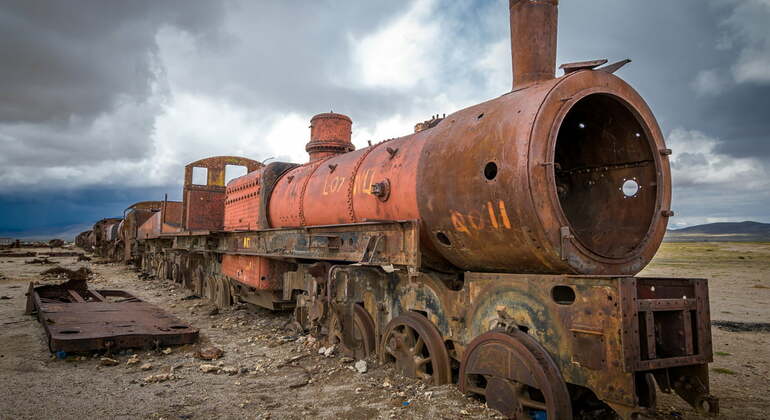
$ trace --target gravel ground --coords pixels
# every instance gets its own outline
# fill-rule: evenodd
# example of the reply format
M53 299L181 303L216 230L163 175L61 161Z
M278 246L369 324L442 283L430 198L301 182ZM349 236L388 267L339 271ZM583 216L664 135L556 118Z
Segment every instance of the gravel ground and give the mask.
M63 360L56 359L48 351L43 330L34 317L23 315L28 281L41 281L40 272L55 266L24 264L24 258L4 259L0 255L0 295L11 299L0 300L0 343L0 378L4 391L0 397L0 418L54 418L61 419L116 418L184 419L197 418L378 418L463 418L496 416L481 401L465 397L453 386L426 386L417 381L402 377L387 366L378 366L374 360L366 360L366 373L356 371L356 361L333 354L329 357L319 354L318 345L311 337L295 335L286 327L291 314L239 307L212 314L214 307L201 299L183 300L190 293L170 282L140 279L130 268L117 264L78 263L74 257L52 258L58 265L72 269L86 265L96 273L90 284L92 288L120 288L160 307L200 329L200 344L148 351L128 352L109 356L119 363L114 366L103 366L102 355L71 355ZM206 361L195 358L194 352L214 346L225 352L219 360Z
M200 344L110 355L118 364L104 367L103 355L70 355L63 361L52 356L46 346L44 332L34 317L23 315L29 281L46 282L39 273L56 265L23 264L32 258L0 258L0 381L4 385L0 405L1 419L49 418L68 419L113 418L185 419L202 418L418 418L500 418L480 401L462 395L454 386L427 386L397 374L388 366L378 366L374 360L366 360L366 373L358 372L363 363L334 354L329 357L319 354L319 345L307 336L297 336L286 327L291 314L239 307L217 312L203 299L184 300L190 293L171 282L138 279L137 273L122 265L79 262L73 257L50 258L58 265L73 269L86 265L95 272L91 287L124 289L160 307L200 329ZM664 244L654 262L641 274L649 276L710 277L712 318L738 324L770 322L770 244L695 244ZM761 329L744 331L713 328L715 361L712 365L711 391L721 399L721 418L763 419L770 410L768 379L770 375L770 335ZM699 418L686 405L676 398L659 395L660 419ZM212 346L224 351L222 358L208 362L195 357L195 352Z

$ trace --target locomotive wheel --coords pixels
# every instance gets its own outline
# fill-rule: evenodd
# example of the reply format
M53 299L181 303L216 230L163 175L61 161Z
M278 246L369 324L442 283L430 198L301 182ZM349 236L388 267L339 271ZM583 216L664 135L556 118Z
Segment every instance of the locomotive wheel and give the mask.
M428 384L439 385L450 383L452 377L449 356L440 333L436 327L425 317L413 312L408 312L391 320L385 329L379 351L381 363L394 362L404 376L420 378Z
M374 322L366 309L359 305L354 305L353 312L353 320L354 326L353 335L354 343L352 349L344 344L344 334L342 330L342 326L336 312L331 316L329 331L329 344L336 345L340 347L342 351L346 356L358 359L364 359L374 352L375 348L375 326Z
M479 336L469 344L464 354L460 370L460 388L462 392L469 392L484 396L489 407L497 410L507 417L515 419L529 419L535 417L535 413L543 411L548 419L572 419L572 413L569 393L557 367L549 355L533 337L521 331L506 332L502 330L493 330Z
M158 266L157 270L156 275L159 280L165 280L167 275L167 262L163 259L158 262Z
M171 277L173 282L176 283L181 283L180 273L180 269L178 264L172 264L171 269Z
M203 298L205 277L202 270L199 266L198 268L194 269L192 273L191 286L191 291L196 295Z
M211 293L209 297L210 301L220 308L226 308L230 306L231 296L229 284L226 279L216 276L208 277L208 282L211 287Z

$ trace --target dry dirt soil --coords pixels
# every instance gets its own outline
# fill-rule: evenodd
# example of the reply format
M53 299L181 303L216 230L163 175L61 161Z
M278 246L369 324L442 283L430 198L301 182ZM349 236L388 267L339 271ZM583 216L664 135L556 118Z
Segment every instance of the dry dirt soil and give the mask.
M290 314L236 307L213 314L213 307L201 299L183 299L191 293L170 282L140 279L131 268L117 264L78 263L74 257L50 258L58 265L73 269L84 265L95 271L92 288L120 288L157 305L200 329L201 344L109 355L119 363L114 366L103 366L102 355L71 355L59 360L48 351L44 331L34 317L24 315L25 295L29 281L45 283L58 280L42 278L41 272L56 265L24 264L32 258L0 258L0 419L52 418L63 419L118 418L179 419L225 418L417 418L500 418L496 413L485 408L483 402L463 396L454 386L426 386L397 374L389 366L378 366L374 360L368 360L366 373L355 371L354 362L335 354L328 358L318 353L318 344L285 328ZM715 361L711 366L711 391L721 399L721 419L765 419L770 411L770 333L768 327L770 308L770 243L665 243L650 266L641 275L709 278L712 320L734 322L726 327L713 327ZM659 419L698 418L687 405L674 397L659 396ZM211 346L224 350L223 358L210 362L197 359L194 351ZM215 372L200 371L203 364L213 364Z

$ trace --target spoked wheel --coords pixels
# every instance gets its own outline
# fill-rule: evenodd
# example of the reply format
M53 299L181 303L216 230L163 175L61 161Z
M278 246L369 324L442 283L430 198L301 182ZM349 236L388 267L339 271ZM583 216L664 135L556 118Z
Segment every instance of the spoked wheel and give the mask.
M495 330L480 335L469 344L462 360L459 379L461 391L474 393L485 397L488 406L499 411L505 416L515 419L548 418L549 420L572 419L572 414L569 393L557 367L549 355L533 337L521 331L506 332L502 330Z
M159 280L165 280L167 276L167 262L163 259L158 262L158 263L156 275Z
M231 296L229 284L226 279L216 276L208 277L208 282L212 287L212 293L209 298L217 307L222 308L230 307L231 301Z
M172 264L171 269L171 277L173 282L176 283L181 283L181 277L180 269L178 264Z
M404 376L419 378L429 384L439 385L449 383L452 377L449 357L441 335L435 326L425 317L413 312L409 312L393 319L386 327L380 347L380 358L383 363L394 362Z
M204 297L205 287L205 276L203 272L202 268L199 267L193 270L191 281L191 289L194 294L200 297Z
M347 346L344 342L344 332L342 329L342 325L335 311L331 317L329 331L329 344L336 345L340 347L343 353L347 356L359 359L364 359L374 352L375 348L375 326L374 322L366 309L359 305L353 305L353 341L352 346Z

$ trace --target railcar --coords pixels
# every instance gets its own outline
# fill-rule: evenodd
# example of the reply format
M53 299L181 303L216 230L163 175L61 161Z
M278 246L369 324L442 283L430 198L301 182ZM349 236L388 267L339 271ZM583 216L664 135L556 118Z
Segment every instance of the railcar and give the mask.
M343 114L325 113L311 118L308 163L273 162L267 165L242 157L211 157L186 166L182 202L160 201L137 226L130 258L137 256L143 271L178 282L221 306L242 302L277 310L293 308L296 325L355 357L377 357L381 363L393 363L402 374L433 384L456 383L464 392L477 394L507 417L561 419L605 410L626 418L655 410L656 390L676 393L703 414L717 414L719 401L709 392L708 365L712 360L708 288L706 279L636 277L660 246L671 212L670 154L654 116L640 94L613 73L629 61L596 60L562 65L563 75L555 77L557 0L510 0L513 88L502 96L416 125L414 133L356 150L351 142L352 120ZM247 174L224 184L226 165L246 166ZM193 182L195 168L206 171L205 181Z

